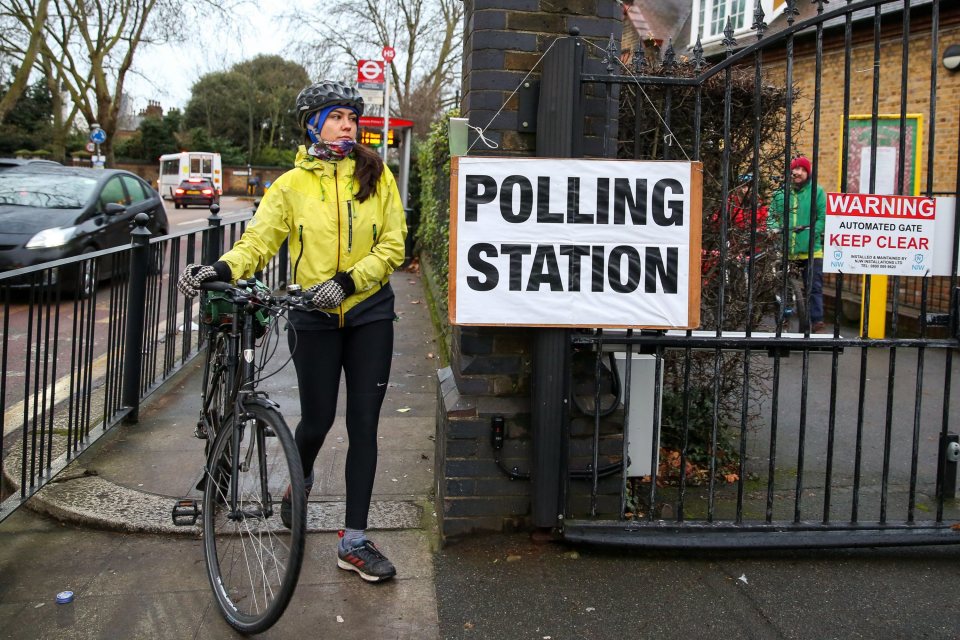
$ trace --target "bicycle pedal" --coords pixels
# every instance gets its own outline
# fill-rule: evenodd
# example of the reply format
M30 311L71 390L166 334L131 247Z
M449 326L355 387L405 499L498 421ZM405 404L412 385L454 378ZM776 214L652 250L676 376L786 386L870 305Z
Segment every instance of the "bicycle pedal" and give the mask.
M200 511L196 501L192 499L180 499L174 505L172 512L172 521L175 526L194 526L200 515Z

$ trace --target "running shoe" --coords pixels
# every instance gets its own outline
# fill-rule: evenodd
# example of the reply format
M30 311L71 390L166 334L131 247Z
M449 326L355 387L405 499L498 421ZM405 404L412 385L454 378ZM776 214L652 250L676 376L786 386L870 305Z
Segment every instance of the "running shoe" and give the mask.
M378 582L390 579L396 575L396 570L394 566L372 542L365 540L363 544L345 551L338 548L338 568L350 571L355 571L365 580L371 582Z

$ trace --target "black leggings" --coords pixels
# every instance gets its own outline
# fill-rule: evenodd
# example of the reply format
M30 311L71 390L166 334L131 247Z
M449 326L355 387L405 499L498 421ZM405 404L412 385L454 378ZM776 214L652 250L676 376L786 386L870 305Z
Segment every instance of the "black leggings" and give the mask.
M298 379L301 410L301 420L296 429L295 438L301 458L305 477L310 475L316 458L335 419L341 369L345 372L347 395L346 424L349 440L345 471L346 487L346 528L367 529L367 519L377 465L377 435L379 414L388 383L393 349L393 323L389 319L337 330L289 330L288 335Z

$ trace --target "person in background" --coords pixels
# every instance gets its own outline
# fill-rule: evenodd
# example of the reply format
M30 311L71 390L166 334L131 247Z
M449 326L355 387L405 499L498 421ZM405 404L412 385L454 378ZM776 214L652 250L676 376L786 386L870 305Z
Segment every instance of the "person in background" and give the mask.
M404 211L395 178L375 152L357 142L358 122L365 105L356 88L327 80L304 88L296 98L296 114L305 136L295 159L295 168L283 174L266 190L256 213L240 240L213 265L187 265L177 284L183 295L196 295L202 281L245 279L264 267L287 239L294 283L301 284L314 308L309 311L290 310L289 342L298 378L301 414L295 437L302 463L308 497L314 483L313 464L335 419L341 371L346 379L346 424L349 442L345 466L346 494L345 528L339 532L338 567L357 572L364 580L375 582L390 579L397 573L395 567L365 534L376 469L379 415L388 382L393 351L394 293L388 277L404 261L406 228ZM290 527L289 486L280 507L281 521Z
M749 231L753 223L753 197L752 193L755 188L755 182L752 173L746 173L738 177L736 186L731 193L728 199L728 216L729 224L738 229ZM757 231L761 232L766 230L768 214L768 208L758 196L756 206L756 217Z
M797 156L791 163L791 180L783 189L775 192L770 205L768 224L769 229L784 229L789 231L788 259L799 261L804 275L804 288L810 299L809 312L812 333L816 333L824 329L823 284L823 237L825 225L826 195L823 187L818 185L814 196L810 175L812 171L811 161L803 156ZM811 228L813 235L813 254L810 253L810 238Z

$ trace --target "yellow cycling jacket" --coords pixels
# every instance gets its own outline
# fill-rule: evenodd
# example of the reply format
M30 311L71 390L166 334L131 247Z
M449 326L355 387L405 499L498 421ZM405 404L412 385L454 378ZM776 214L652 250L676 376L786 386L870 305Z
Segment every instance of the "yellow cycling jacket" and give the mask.
M263 198L255 215L240 239L220 260L229 265L233 279L249 277L263 268L288 237L291 281L306 288L329 279L339 272L348 272L357 289L335 311L339 316L339 326L343 326L343 315L388 284L390 274L402 263L405 253L406 219L393 173L385 166L374 195L361 203L354 198L358 187L353 177L355 162L352 156L336 162L323 161L307 154L304 146L299 147L294 168L278 178Z

